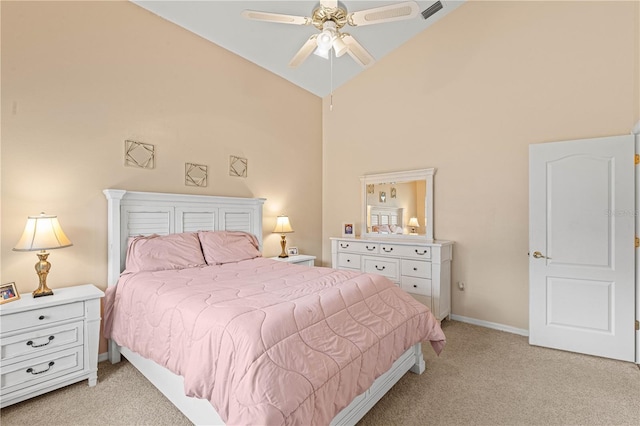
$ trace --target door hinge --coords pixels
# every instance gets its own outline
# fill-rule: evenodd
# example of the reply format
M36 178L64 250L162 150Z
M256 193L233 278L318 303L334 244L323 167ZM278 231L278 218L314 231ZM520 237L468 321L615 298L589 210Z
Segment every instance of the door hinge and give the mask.
M635 165L636 165L640 164L640 154L635 154L634 161Z
M635 323L635 329L636 331L640 331L640 321L636 320Z
M640 246L640 239L639 237L635 237L635 248L639 248Z

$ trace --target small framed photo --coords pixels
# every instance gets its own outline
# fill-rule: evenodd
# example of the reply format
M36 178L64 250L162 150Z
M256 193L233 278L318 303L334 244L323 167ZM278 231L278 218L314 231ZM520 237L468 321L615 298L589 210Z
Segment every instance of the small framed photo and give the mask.
M353 222L343 222L342 225L342 237L355 237L355 223Z
M295 256L299 254L298 249L297 247L289 247L287 250L287 254L290 256Z
M0 285L0 304L6 303L20 299L20 296L18 292L14 282L9 283Z

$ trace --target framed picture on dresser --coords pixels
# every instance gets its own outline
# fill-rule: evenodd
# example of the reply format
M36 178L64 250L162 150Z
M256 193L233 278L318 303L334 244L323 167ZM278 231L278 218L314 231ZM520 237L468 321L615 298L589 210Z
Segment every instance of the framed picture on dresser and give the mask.
M343 222L342 225L342 237L355 237L355 223L353 222Z

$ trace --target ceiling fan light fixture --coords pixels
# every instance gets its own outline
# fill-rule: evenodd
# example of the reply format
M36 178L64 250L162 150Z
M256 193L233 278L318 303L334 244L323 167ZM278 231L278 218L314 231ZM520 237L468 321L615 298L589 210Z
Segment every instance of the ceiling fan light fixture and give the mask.
M322 47L317 47L313 53L316 55L321 57L325 59L329 59L329 53L331 48L329 48L329 50L321 48Z
M340 57L346 53L348 49L348 47L344 42L341 37L342 36L337 36L334 41L332 45L334 49L336 57Z

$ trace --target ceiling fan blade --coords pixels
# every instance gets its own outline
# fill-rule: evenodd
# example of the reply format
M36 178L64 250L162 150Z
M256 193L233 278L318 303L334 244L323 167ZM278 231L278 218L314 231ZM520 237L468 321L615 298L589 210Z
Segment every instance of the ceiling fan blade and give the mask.
M249 10L245 10L240 14L245 18L253 20L287 24L300 25L307 25L311 24L311 18L305 17L273 13Z
M420 13L419 6L414 0L390 5L353 12L347 16L347 22L353 26L361 26L386 22L389 22L414 18Z
M342 40L348 47L347 53L358 63L362 66L366 68L372 65L376 61L373 57L358 41L349 34L344 33L342 39Z
M336 0L320 0L320 3L323 7L332 9L338 7L338 1Z
M317 41L316 43L317 34L314 34L307 40L294 56L290 62L288 67L295 68L297 67L306 60L309 55L317 48Z

